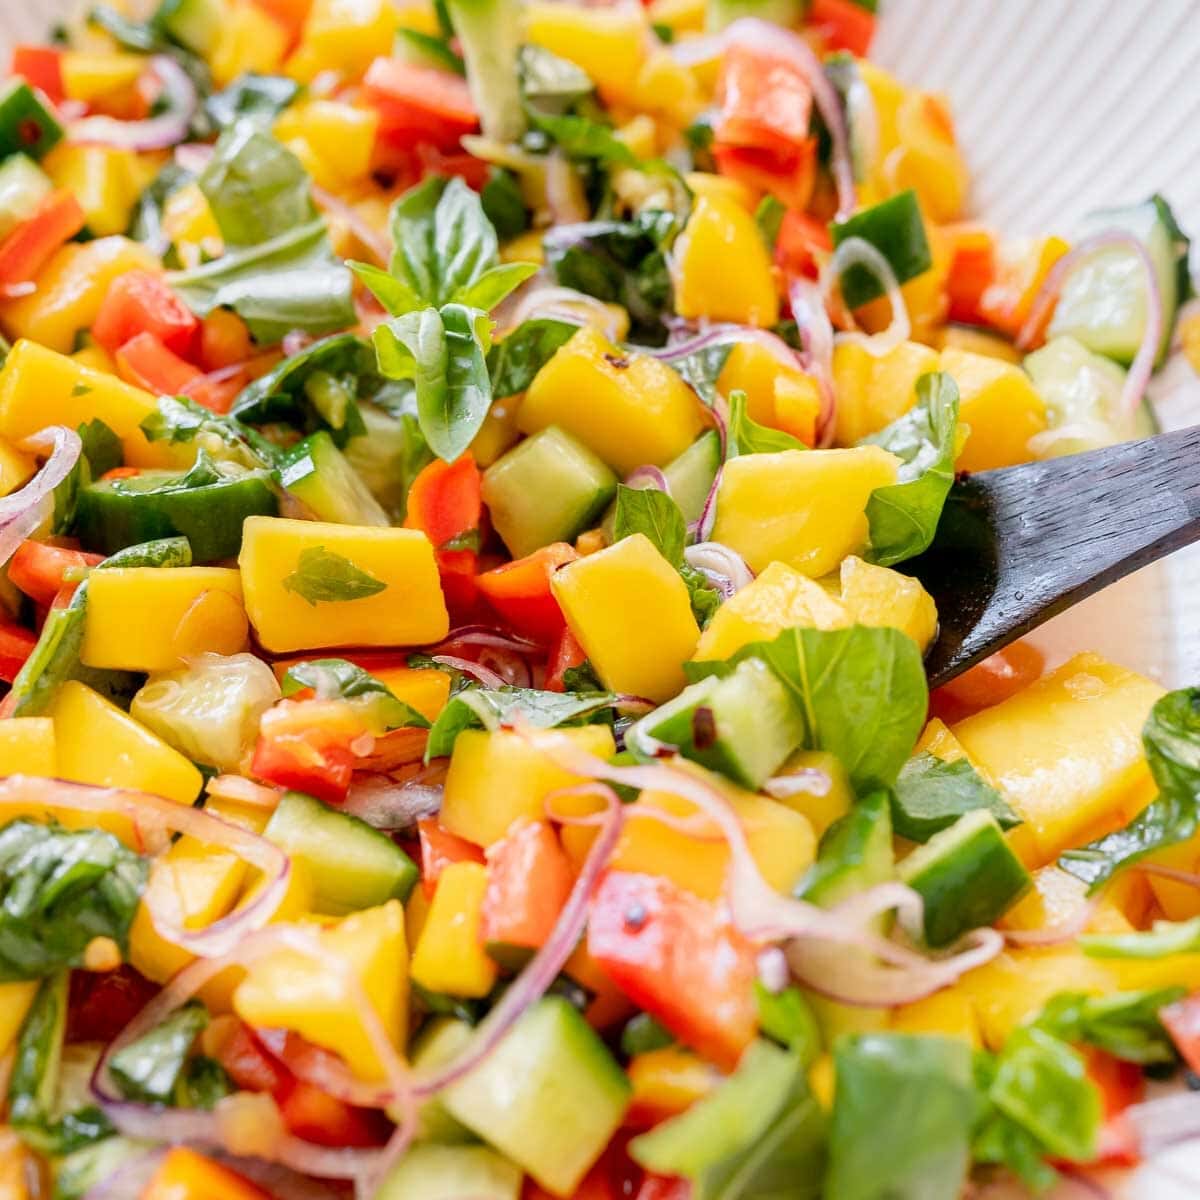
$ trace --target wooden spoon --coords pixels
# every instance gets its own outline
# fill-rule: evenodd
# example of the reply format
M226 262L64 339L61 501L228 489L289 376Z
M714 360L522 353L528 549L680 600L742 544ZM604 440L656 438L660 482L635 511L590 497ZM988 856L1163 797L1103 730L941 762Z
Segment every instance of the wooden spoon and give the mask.
M963 476L954 484L930 550L898 568L920 579L937 604L941 626L925 660L930 686L941 685L1073 604L1134 571L1200 539L1200 426L1081 454Z

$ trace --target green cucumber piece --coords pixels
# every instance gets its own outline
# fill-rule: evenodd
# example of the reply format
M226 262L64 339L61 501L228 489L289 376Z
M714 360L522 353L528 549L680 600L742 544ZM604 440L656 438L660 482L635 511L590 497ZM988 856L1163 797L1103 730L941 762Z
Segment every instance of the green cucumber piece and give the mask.
M471 95L480 117L484 136L499 142L515 142L526 131L527 121L519 87L518 64L523 7L520 0L444 0L461 48Z
M505 1158L484 1146L474 1145L450 1146L431 1144L419 1144L410 1148L383 1181L375 1195L375 1200L464 1200L517 1200L521 1192L522 1172Z
M708 31L719 31L741 17L753 17L788 27L796 25L804 14L806 6L803 0L707 0L705 8L705 26Z
M1093 254L1072 270L1064 281L1047 336L1072 335L1088 349L1128 366L1135 357L1145 331L1147 298L1143 267L1138 256L1130 249L1116 247ZM1183 236L1167 203L1156 195L1138 206L1096 212L1086 220L1080 236L1116 229L1131 233L1143 243L1153 264L1164 308L1164 328L1158 358L1165 356L1170 343L1176 313L1187 284L1186 270L1181 277L1180 260L1186 264L1188 243Z
M1033 883L1030 874L1011 849L995 817L989 811L979 810L966 814L900 862L898 869L899 878L924 897L924 933L929 946L944 946L972 928L991 924L1013 905Z
M494 527L515 559L555 542L572 540L596 519L616 494L617 476L593 452L558 427L550 426L526 439L498 459L483 475L482 494Z
M431 1070L445 1065L452 1061L469 1041L473 1033L473 1027L467 1022L458 1018L438 1016L431 1019L424 1025L413 1046L411 1056L412 1065L416 1071ZM435 1095L419 1106L417 1141L434 1142L445 1145L474 1143L478 1140L475 1135L448 1112L439 1097Z
M817 860L796 889L798 895L823 907L831 907L853 895L895 877L890 800L886 792L878 791L870 794L856 803L846 815L830 826L821 840Z
M40 160L62 137L64 131L51 106L25 80L14 78L0 90L0 160L19 152Z
M851 238L860 238L872 244L888 261L901 284L924 273L932 267L932 256L915 192L909 189L830 226L834 247ZM857 308L884 295L883 285L874 272L863 266L855 264L842 273L840 281L842 297L849 308Z
M316 911L336 916L380 905L393 898L405 901L417 880L418 870L407 854L386 835L361 820L302 793L289 791L284 795L263 832L266 838L306 864L314 881Z
M188 49L204 57L208 57L221 34L226 16L226 6L222 0L163 0L152 19L152 24L169 34L172 38Z
M17 153L12 155L0 163L0 237L5 236L17 226L32 217L39 204L53 189L53 183L35 162L25 154Z
M629 747L653 753L647 738L676 747L683 756L721 773L756 792L800 744L804 735L804 719L778 677L760 659L748 658L726 677L710 676L685 688L679 695L639 721L626 737Z
M146 470L131 477L97 481L80 490L77 505L77 533L85 548L107 555L157 539L187 538L194 563L211 563L235 557L240 550L244 518L253 515L277 515L278 496L270 474L263 470L247 470L234 464L220 464L220 479L197 486L183 486L186 474L164 470Z
M442 1100L450 1114L523 1168L543 1187L558 1196L569 1197L620 1126L632 1092L628 1079L597 1034L565 998L549 995L530 1008L484 1061L442 1092Z
M690 523L699 519L722 460L719 436L715 430L708 430L662 470L672 494L686 521Z
M390 522L386 513L335 443L329 432L322 430L307 437L286 453L280 467L280 478L284 487L311 509L320 520L344 524L367 526L388 526Z

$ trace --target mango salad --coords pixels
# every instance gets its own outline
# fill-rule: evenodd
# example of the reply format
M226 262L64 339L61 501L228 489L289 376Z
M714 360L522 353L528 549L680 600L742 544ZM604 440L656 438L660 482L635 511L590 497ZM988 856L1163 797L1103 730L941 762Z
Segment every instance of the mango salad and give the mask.
M1020 641L931 692L922 663L940 616L910 564L932 545L955 478L1154 434L1146 386L1173 347L1200 361L1186 237L1162 196L1032 238L998 233L970 219L969 173L945 99L870 62L874 0L661 0L583 6L527 0L114 0L80 9L43 44L14 47L0 117L0 1200L325 1200L935 1200L1048 1193L1062 1182L1101 1196L1092 1172L1133 1166L1200 1128L1163 1081L1196 1085L1200 1071L1200 687L1175 691L1091 652L1054 664Z

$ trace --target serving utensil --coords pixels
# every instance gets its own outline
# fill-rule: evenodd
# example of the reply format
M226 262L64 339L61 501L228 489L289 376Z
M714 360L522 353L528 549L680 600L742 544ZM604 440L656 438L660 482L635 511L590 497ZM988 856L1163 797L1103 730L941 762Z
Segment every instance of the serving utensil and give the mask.
M940 622L938 634L925 659L930 686L939 686L1072 605L1126 575L1200 539L1200 426L1076 455L961 476L953 486L930 550L898 568L920 580L936 601Z

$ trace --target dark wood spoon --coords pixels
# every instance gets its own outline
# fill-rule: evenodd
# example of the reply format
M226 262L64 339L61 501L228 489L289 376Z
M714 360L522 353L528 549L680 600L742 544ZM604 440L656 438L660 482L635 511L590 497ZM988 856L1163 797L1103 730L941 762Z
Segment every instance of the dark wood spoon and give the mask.
M931 549L897 568L920 579L937 604L941 627L925 661L931 687L940 685L1082 599L1138 569L1200 539L1200 426L1076 455L963 476L953 485Z

